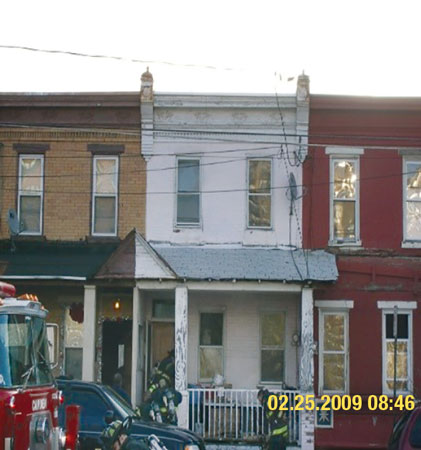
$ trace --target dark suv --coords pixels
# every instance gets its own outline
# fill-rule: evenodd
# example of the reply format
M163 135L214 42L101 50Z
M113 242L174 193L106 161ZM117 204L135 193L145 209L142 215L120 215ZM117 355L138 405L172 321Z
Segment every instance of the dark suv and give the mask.
M64 396L64 401L59 410L59 418L60 426L64 428L64 411L67 404L76 404L80 406L80 428L79 437L81 450L93 450L101 447L100 435L106 426L105 416L111 420L123 420L128 416L134 417L131 432L132 436L143 438L154 433L166 446L168 450L205 450L203 439L188 430L169 425L152 422L146 422L138 418L133 408L111 388L104 385L79 381L58 379L57 383Z

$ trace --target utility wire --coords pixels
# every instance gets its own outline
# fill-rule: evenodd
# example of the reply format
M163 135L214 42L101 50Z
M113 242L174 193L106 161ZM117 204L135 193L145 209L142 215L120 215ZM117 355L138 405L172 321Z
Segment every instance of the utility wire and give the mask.
M244 71L245 69L229 67L219 67L211 65L188 64L182 63L178 63L162 60L151 60L127 57L113 55L97 54L91 54L80 52L63 50L45 49L26 46L10 45L0 45L0 48L6 49L19 50L42 53L81 57L85 58L102 59L114 60L133 63L148 64L158 64L176 67L195 68L212 70L235 71Z

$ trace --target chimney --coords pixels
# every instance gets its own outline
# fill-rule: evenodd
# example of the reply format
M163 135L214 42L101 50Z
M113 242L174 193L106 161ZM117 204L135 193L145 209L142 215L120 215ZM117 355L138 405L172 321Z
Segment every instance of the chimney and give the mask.
M141 77L141 89L140 93L141 97L141 102L147 101L152 102L153 100L153 77L151 73L149 72L149 68L148 66L146 72L143 73Z
M304 102L308 100L309 94L310 83L309 76L306 75L303 70L303 73L298 77L297 84L297 91L296 93L298 102Z

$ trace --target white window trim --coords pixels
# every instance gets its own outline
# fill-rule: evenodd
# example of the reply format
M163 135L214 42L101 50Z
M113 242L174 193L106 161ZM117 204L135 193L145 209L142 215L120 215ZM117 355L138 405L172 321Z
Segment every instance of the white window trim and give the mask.
M287 360L287 326L288 314L287 310L277 310L271 309L269 310L263 309L259 311L259 373L260 371L259 380L259 385L281 386L286 383L287 375L287 366L286 368ZM284 349L283 347L284 355L284 366L283 381L262 381L262 335L263 337L262 328L262 316L265 315L272 314L284 314L285 318L284 325L285 326L284 333Z
M407 185L408 173L407 165L410 163L420 163L421 159L413 156L403 159L403 172L402 181L403 185L402 196L403 196L402 200L403 234L403 240L401 244L402 248L421 248L421 239L409 239L407 236L407 191L406 193Z
M274 169L273 158L261 157L250 157L245 161L247 161L246 166L246 229L251 230L273 230L273 197L272 193L273 189L273 171ZM249 185L249 179L250 161L270 161L270 174L271 178L270 183L270 194L250 194ZM252 195L270 196L270 226L253 226L249 224L249 196Z
M325 154L327 155L331 155L339 157L347 157L354 158L358 155L363 155L364 153L364 148L360 148L338 147L326 147L325 150Z
M119 160L118 156L102 155L95 155L93 159L93 175L92 198L92 219L91 232L92 236L117 236L118 232L119 198ZM115 214L114 233L95 233L95 197L115 197ZM115 176L116 180L116 191L114 194L108 193L96 193L96 160L114 160L116 163L116 171Z
M387 363L386 352L386 337L385 314L394 314L394 307L398 307L398 314L408 314L408 391L396 391L397 394L407 395L412 393L413 389L413 316L412 311L417 308L417 302L395 301L378 301L377 305L382 312L382 394L389 395L393 394L393 390L391 390L387 387L386 378Z
M225 308L220 308L216 307L214 308L210 307L199 310L199 316L198 321L199 327L198 342L197 367L197 381L205 383L209 383L213 381L213 379L201 378L200 355L200 351L201 347L216 348L222 348L222 368L223 372L221 375L225 378L226 369L225 360L225 344L226 328L225 330L226 323L226 319ZM222 318L223 322L222 327L222 346L210 345L201 345L200 343L201 327L200 329L201 319L201 314L210 314L208 313L222 314Z
M319 395L324 394L345 394L349 393L350 378L349 343L349 310L354 307L354 302L351 300L323 300L321 301L316 301L315 306L319 308L318 327L319 350L318 353L318 364L319 368L318 372L318 391ZM345 387L343 391L323 390L324 370L323 364L324 344L324 316L327 314L336 314L344 316L344 325L345 367L344 369Z
M183 156L177 156L176 159L175 182L175 200L174 223L174 229L184 229L193 228L197 229L202 227L202 196L201 192L202 188L202 169L201 158L192 156L193 157ZM199 165L199 191L197 192L199 196L199 221L196 223L180 223L177 221L178 211L178 165L180 160L187 160L198 161Z
M30 235L37 236L42 235L43 231L43 220L44 198L44 155L36 154L19 154L19 158L18 195L18 203L17 208L18 212L19 224L21 223L20 210L21 196L29 196L40 197L40 232L34 232L22 230L19 234L24 235ZM22 173L21 160L24 159L39 159L41 162L41 192L34 193L29 191L23 191L21 187L22 181Z
M362 246L360 236L360 162L359 153L353 154L349 152L342 154L338 153L330 154L329 169L329 246L348 247ZM334 164L336 160L350 160L355 162L356 176L357 176L356 185L355 210L355 240L339 241L334 238L333 214L334 196Z

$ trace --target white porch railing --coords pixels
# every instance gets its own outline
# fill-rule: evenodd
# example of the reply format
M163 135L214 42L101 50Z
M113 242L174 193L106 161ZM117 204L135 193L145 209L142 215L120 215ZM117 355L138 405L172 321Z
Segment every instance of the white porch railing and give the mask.
M211 388L189 389L189 429L201 435L204 439L217 440L230 440L259 441L270 432L270 428L265 417L263 408L257 398L258 390ZM299 413L295 411L287 411L285 415L289 430L289 442L299 442ZM295 396L300 392L293 389L275 393L287 395L289 399L288 405L295 405Z

